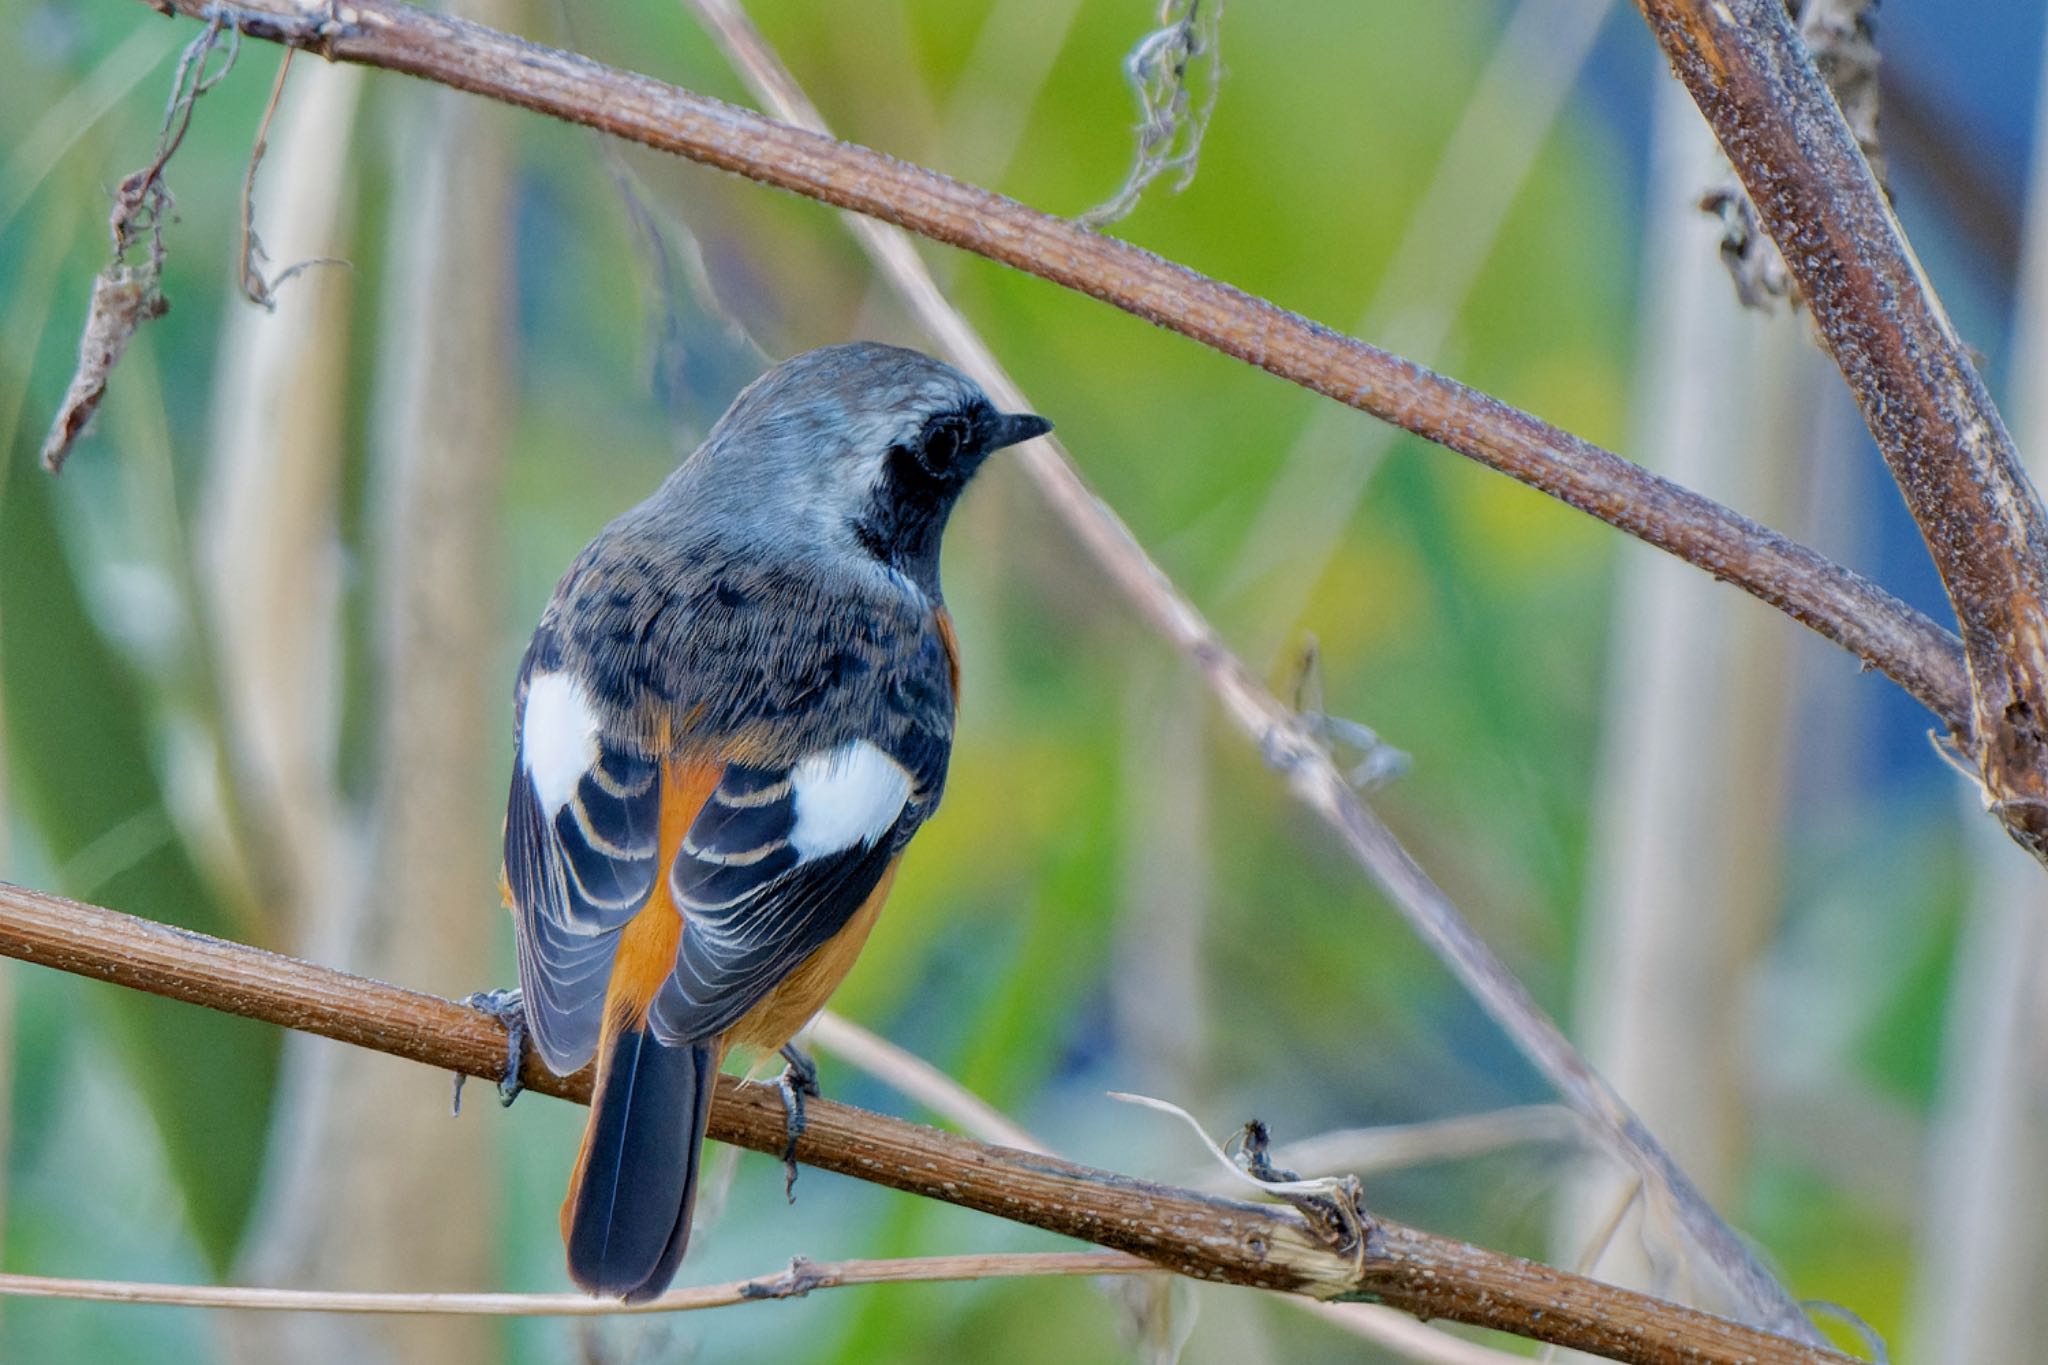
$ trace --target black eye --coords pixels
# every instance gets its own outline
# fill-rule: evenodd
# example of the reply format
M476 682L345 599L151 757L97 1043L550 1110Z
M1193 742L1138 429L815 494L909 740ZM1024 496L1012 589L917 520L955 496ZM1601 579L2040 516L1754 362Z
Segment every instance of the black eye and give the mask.
M968 439L968 427L964 418L956 413L936 416L927 423L920 438L919 459L926 469L936 474L946 471L961 453Z

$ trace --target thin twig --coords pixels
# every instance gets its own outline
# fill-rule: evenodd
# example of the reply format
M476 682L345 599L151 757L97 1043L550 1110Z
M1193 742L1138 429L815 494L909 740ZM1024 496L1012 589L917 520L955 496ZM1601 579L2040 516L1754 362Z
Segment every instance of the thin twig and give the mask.
M249 36L305 48L339 60L396 70L548 114L890 222L1072 288L1458 451L1706 569L1792 616L1889 674L1954 730L1970 724L1969 692L1958 644L1940 627L1867 580L1735 512L1469 387L1174 263L994 194L873 151L776 123L749 111L595 61L391 0L338 0L326 7L274 9L267 2L232 10L233 21ZM213 12L205 0L150 0L155 7L195 18Z
M1349 1173L1366 1176L1438 1163L1466 1160L1512 1148L1543 1145L1566 1146L1583 1143L1588 1136L1586 1121L1560 1105L1527 1105L1411 1123L1327 1131L1274 1146L1269 1157L1275 1164L1309 1173Z
M1031 443L1017 453L1029 476L1136 608L1166 639L1196 663L1228 712L1288 782L1294 793L1338 833L1371 879L1571 1107L1599 1128L1677 1211L1690 1235L1738 1295L1780 1331L1812 1332L1795 1300L1761 1265L1611 1087L1579 1055L1561 1030L1359 797L1311 725L1272 695L1141 547L1119 518L1089 492L1057 437ZM1000 405L1029 411L1032 405L967 320L944 296L906 235L865 216L848 214L845 221L950 359L974 376ZM761 98L792 123L823 134L823 118L735 0L689 0Z
M301 260L282 269L273 279L265 276L261 264L269 259L254 226L254 193L258 169L268 149L269 130L280 103L295 49L285 48L250 152L240 197L238 268L238 285L246 300L269 311L276 311L276 289L311 268L321 265L347 266L347 261L336 257L317 257Z
M975 1137L1024 1151L1047 1152L1052 1151L1016 1122L930 1062L827 1009L810 1024L809 1037L816 1045L876 1078Z
M276 299L257 261L265 255L254 226L254 190L258 169L267 150L269 131L281 99L295 50L286 47L279 63L270 94L259 123L246 168L240 199L239 285L246 299L270 311L274 311Z
M1326 1299L1368 1298L1424 1318L1467 1322L1644 1365L1696 1362L1845 1363L1850 1358L1659 1300L1382 1220L1369 1220L1363 1246L1335 1245L1297 1209L1226 1199L966 1139L822 1100L813 1100L795 1155L807 1164L1134 1254L1173 1273ZM497 1077L507 1045L502 1023L484 1011L268 952L0 882L0 954L480 1076ZM721 1076L709 1124L709 1136L757 1151L779 1152L786 1142L786 1117L775 1089ZM587 1103L590 1073L558 1078L530 1054L520 1076L530 1089Z
M201 1286L0 1273L0 1297L26 1297L253 1311L500 1317L591 1317L686 1312L805 1296L814 1290L889 1283L951 1282L999 1278L1134 1274L1158 1271L1154 1264L1119 1251L991 1253L817 1262L798 1257L782 1272L720 1284L673 1289L654 1299L634 1303L573 1293L470 1293L331 1291L239 1286Z

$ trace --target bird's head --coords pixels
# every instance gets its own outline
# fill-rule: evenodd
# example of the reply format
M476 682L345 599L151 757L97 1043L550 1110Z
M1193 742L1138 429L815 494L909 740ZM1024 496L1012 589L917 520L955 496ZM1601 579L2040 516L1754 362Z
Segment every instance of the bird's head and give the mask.
M950 366L912 350L870 342L857 342L815 349L778 364L742 392L684 468L685 494L715 503L724 517L745 519L768 536L825 552L862 554L902 573L935 595L940 538L953 505L987 457L998 449L1045 434L1052 424L1038 415L1001 413L974 382Z

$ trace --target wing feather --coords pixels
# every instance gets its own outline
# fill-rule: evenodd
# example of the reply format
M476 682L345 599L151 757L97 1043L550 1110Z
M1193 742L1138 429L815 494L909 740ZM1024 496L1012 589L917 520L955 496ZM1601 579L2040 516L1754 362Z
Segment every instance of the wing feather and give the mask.
M565 1075L588 1062L598 1043L605 993L620 930L645 903L658 875L659 764L629 745L599 738L591 763L581 774L548 773L548 783L569 787L559 807L549 812L527 752L524 721L515 760L505 828L504 867L518 925L520 981L534 1043L552 1070Z

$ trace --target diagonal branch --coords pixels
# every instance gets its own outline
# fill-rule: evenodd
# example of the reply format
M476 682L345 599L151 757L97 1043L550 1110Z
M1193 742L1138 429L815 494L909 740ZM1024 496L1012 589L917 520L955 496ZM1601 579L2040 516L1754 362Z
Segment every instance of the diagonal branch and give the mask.
M1197 609L1159 569L1112 510L1090 494L1056 435L1019 450L1025 471L1132 604L1164 638L1195 663L1230 717L1288 780L1292 793L1336 832L1364 871L1510 1039L1577 1112L1606 1134L1661 1199L1667 1199L1690 1236L1738 1295L1774 1328L1806 1339L1813 1331L1796 1302L1759 1262L1609 1084L1580 1056L1560 1029L1352 788L1303 720L1265 688ZM943 294L905 233L866 216L843 215L876 265L953 362L971 374L1005 408L1035 409L975 330ZM765 104L793 124L826 135L823 118L735 0L687 0Z
M2015 839L2048 861L2048 518L1987 390L1936 297L1842 113L1797 35L1783 0L1637 0L1666 54L1719 138L1797 282L1926 541L1962 628L1972 687L1970 723L1952 727L1968 741L1988 798Z
M544 113L887 221L1087 294L1455 450L1693 563L1792 616L1894 678L1954 731L1967 734L1972 713L1960 646L1946 631L1869 581L1733 511L1483 393L1219 281L1001 196L859 146L773 122L756 113L579 56L390 0L223 7L208 0L145 0L163 13L204 19L222 13L243 33L345 61L396 70Z
M830 1102L813 1101L796 1155L807 1164L1127 1252L1180 1275L1328 1299L1373 1299L1421 1317L1469 1323L1643 1365L1746 1361L1767 1365L1849 1365L1849 1358L1692 1310L1369 1216L1332 1200L1287 1207L1234 1201L1082 1166L1050 1156L991 1146ZM497 1076L505 1057L506 1035L494 1017L442 999L226 941L0 882L0 954L483 1077ZM754 1150L779 1154L785 1141L785 1118L775 1089L721 1076L709 1128L712 1137ZM529 1054L521 1076L529 1088L583 1103L589 1098L589 1072L557 1078Z

